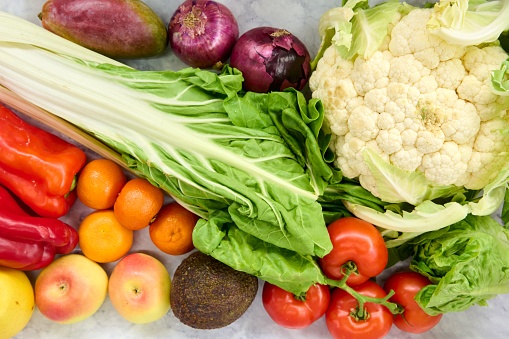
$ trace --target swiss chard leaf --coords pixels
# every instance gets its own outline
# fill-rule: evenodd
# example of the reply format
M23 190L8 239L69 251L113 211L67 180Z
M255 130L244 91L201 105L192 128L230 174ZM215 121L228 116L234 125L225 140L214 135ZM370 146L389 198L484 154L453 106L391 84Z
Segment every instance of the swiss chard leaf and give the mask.
M256 276L280 287L297 295L304 295L311 285L316 283L327 284L328 280L323 274L314 256L304 255L288 250L277 247L267 242L262 241L237 227L237 223L233 223L229 214L218 210L208 221L200 220L196 226L193 235L193 242L199 250L214 257L224 263L236 269Z
M161 98L151 98L150 102L163 114L164 118L184 124L195 136L169 143L162 139L148 147L141 148L137 145L104 137L114 148L125 154L125 160L131 167L167 191L177 200L204 218L209 219L219 210L227 211L238 228L264 242L305 255L325 256L332 248L320 205L316 200L330 182L341 177L324 159L328 137L319 131L324 118L321 104L315 100L308 103L301 92L293 90L265 94L239 92L239 73L227 67L218 75L205 71L188 69L178 72L158 72L138 74L137 71L109 66L102 66L103 70L130 88L150 90L139 94L143 96L150 94ZM158 166L153 159L161 159L165 166ZM190 148L194 142L198 146L194 149ZM172 134L174 130L169 129L167 133Z

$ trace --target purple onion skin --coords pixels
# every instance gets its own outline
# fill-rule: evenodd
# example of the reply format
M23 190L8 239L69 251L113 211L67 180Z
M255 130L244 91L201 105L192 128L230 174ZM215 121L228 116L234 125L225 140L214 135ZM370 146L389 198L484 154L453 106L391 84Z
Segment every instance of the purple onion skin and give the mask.
M239 35L239 30L237 21L231 11L224 4L209 0L185 0L177 9L172 16L168 28L168 35L169 43L175 55L182 61L190 66L200 68L211 68L219 63L223 63L229 58L234 45Z
M243 85L245 90L256 92L280 91L286 88L292 87L301 91L307 83L311 72L310 55L305 45L295 36L286 30L269 27L258 27L245 32L237 41L233 49L230 59L230 65L243 73L244 81Z

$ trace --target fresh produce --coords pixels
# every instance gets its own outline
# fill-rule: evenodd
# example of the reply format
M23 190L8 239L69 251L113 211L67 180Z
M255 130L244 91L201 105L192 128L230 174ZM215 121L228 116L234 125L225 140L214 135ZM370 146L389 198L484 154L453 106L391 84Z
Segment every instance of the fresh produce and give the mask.
M58 254L67 254L71 253L75 249L79 242L79 235L76 229L72 226L70 226L69 229L70 234L69 238L69 242L66 245L55 247L55 253Z
M0 330L0 339L8 339L13 337L26 327L32 317L35 308L34 293L32 285L26 274L22 271L0 266Z
M0 265L3 266L16 269L31 270L46 266L53 260L55 253L55 248L48 244L13 240L0 237Z
M123 186L116 199L113 208L115 216L119 223L130 230L139 230L148 227L162 207L164 203L164 191L146 179L142 178L135 178L130 180Z
M127 181L127 178L123 171L122 167L113 161L113 160L101 158L89 161L83 168L79 175L76 187L77 198L86 206L95 209L105 209L112 208L117 197L120 191Z
M70 240L71 226L58 219L33 216L28 215L10 194L6 189L0 186L0 231L2 236L7 238L24 241L37 242L46 242L56 247L67 245Z
M347 217L336 220L327 227L333 246L332 251L322 258L319 258L319 263L322 270L329 278L339 280L343 279L348 274L346 283L351 286L358 285L379 274L386 268L388 261L388 252L383 237L376 227L366 221L353 217Z
M509 293L509 272L505 268L509 266L509 230L490 216L478 216L468 215L465 219L438 231L430 232L410 240L398 249L400 253L400 258L411 256L410 269L427 277L433 283L426 286L416 295L415 299L421 308L431 315L436 315L449 312L457 312L465 310L474 305L487 305L487 301L499 294Z
M382 338L386 336L390 330L393 323L393 314L384 306L380 304L368 302L362 304L349 293L341 289L335 289L332 291L330 304L325 316L327 327L332 336L336 339L344 338L345 339L371 339ZM364 296L375 298L384 298L386 294L383 289L373 281L369 280L352 288Z
M313 256L325 256L332 248L318 199L329 183L340 179L340 173L328 165L328 137L321 131L322 107L317 99L306 101L303 93L290 89L284 92L256 93L242 91L242 75L228 66L220 73L188 68L180 71L138 71L78 46L20 18L0 12L0 74L0 84L27 100L92 134L121 154L123 161L131 170L164 190L185 207L201 217L193 231L193 242L197 249L208 254L238 270L253 274L301 296L315 283L327 283ZM26 90L25 85L37 90Z
M286 88L295 88L301 91L307 83L311 72L310 55L305 45L295 36L287 30L271 27L256 27L242 34L235 44L231 53L230 65L243 73L244 81L243 86L245 90L258 92L281 91Z
M423 288L431 284L431 281L423 275L412 271L401 271L393 274L388 277L384 284L384 290L388 293L394 290L394 295L390 297L390 301L397 303L404 309L403 313L395 315L394 320L394 324L403 331L416 334L425 332L437 325L442 318L442 314L432 316L428 314L419 306L415 300L415 296Z
M4 187L0 186L0 265L23 270L34 270L42 268L48 265L53 260L56 253L65 254L71 252L76 246L78 242L77 232L73 227L56 218L51 218L35 216L30 215L19 205L15 199Z
M170 310L170 295L171 281L169 273L164 265L157 259L150 255L139 252L135 252L128 255L121 259L115 266L110 276L108 286L108 295L112 304L119 314L125 319L133 323L140 324L146 324L160 319Z
M178 7L171 17L168 29L168 35L169 43L174 54L185 63L193 67L206 68L216 67L221 68L224 62L229 58L234 45L239 35L239 29L238 24L232 12L223 4L215 1L207 0L185 0Z
M507 20L501 18L509 12L508 1L478 1L458 0L441 2L428 8L419 8L397 1L388 1L369 8L368 1L347 1L344 6L325 13L320 22L320 30L323 40L321 51L313 64L316 68L309 83L314 98L321 99L325 112L324 128L332 133L331 147L336 153L335 165L341 169L344 176L356 181L383 202L376 208L362 202L369 194L343 200L349 211L358 217L388 230L386 238L408 238L424 232L438 229L461 220L468 214L490 215L501 205L509 178L509 134L500 132L509 128L509 97L493 90L495 83L492 72L500 69L509 56L499 45L497 38L507 27Z
M147 5L143 2L138 0L48 0L43 6L39 17L44 28L62 37L105 55L115 58L138 58L155 56L163 53L167 45L167 35L166 26L158 15Z
M198 209L197 204L188 204L188 200L182 203L187 207L194 207L197 211L203 213L199 216L203 218L195 228L195 239L206 239L211 242L213 246L209 247L214 249L215 255L222 258L222 260L235 267L250 272L268 280L273 278L276 283L301 295L297 297L303 297L302 293L310 282L317 282L329 283L333 286L338 286L337 290L344 290L358 301L356 302L364 305L372 303L375 300L359 298L360 294L352 293L353 289L345 284L346 278L341 281L332 281L324 276L317 264L319 256L316 251L311 253L305 254L292 250L294 249L272 244L273 242L266 241L243 230L238 232L237 222L232 222L230 211L222 205L220 209L200 208L205 204L200 204ZM351 202L367 206L381 212L385 212L385 210L392 210L399 213L403 211L412 211L413 207L403 203L397 203L385 202L360 186L357 178L347 179L340 179L340 173L329 167L329 172L330 176L321 176L322 181L318 183L313 181L316 177L311 175L311 187L321 187L315 190L315 197L312 199L317 199L324 211L325 220L331 220L338 217L338 213L346 215L352 212L344 210L338 202L342 200L347 204ZM304 138L308 142L314 143L318 141L321 156L320 160L326 163L332 163L333 157L328 148L328 136L326 135L329 131L321 129L321 113L319 116L320 123L316 123L319 127L312 132L319 132L313 134L314 139L303 133L295 135L292 129L289 129L289 136L299 138L298 142L304 142ZM143 159L146 161L140 161L143 165L140 167L147 166L145 173L150 173L149 175L145 174L144 177L148 179L152 182L157 185L168 178L162 175L158 172L156 173L152 171L150 160L152 159L152 155L166 149L165 145L161 146L157 145L151 152L146 152L150 155ZM125 66L111 61L106 62L99 56L91 54L82 49L82 56L86 55L87 59L79 57L78 63L82 63L85 60L84 64L97 62L103 64L98 68L109 69L110 65L114 65L113 70L117 66L121 68ZM217 77L213 77L212 81L216 82L217 78L221 79L219 86L213 86L215 90L220 87L219 92L223 94L227 92L224 88L230 85L229 80L234 78L227 79L226 77L237 75L236 71L226 67ZM180 194L176 195L177 200L181 197L188 195L197 200L211 197L213 194L203 195L196 194L196 187L200 188L201 182L192 187L191 185L184 187L178 182L179 189L184 188L188 188L185 194L177 190ZM135 139L130 143L124 143L124 140L120 140L119 143L113 143L113 147L118 151L118 144L128 150L119 156L124 158L130 159L130 150L139 148L139 139ZM493 84L493 90L503 93L504 78L496 71L492 71ZM462 207L462 203L467 200L472 202L478 190L469 190L467 196L464 198L460 195L467 191L462 190L460 194L456 194L454 198L454 202L460 202L459 207ZM257 108L261 107L264 109L270 105L263 102L273 95L257 96L253 95L249 103L256 106ZM492 197L492 194L496 195L500 195L502 190L497 188L507 184L499 182L495 185L485 187L485 197ZM133 124L129 127L138 127L141 120L134 120L129 118L120 117L111 120L117 124L124 125L128 125ZM225 186L229 189L236 188L235 181L230 180L230 182L225 181L217 182L214 175L212 179L208 178L212 184ZM144 98L151 97L151 104L162 106L161 101L167 100L165 95L160 96L164 99L157 97L159 102L153 104L153 93L142 93L134 92L139 96ZM198 231L201 226L205 225L209 226L209 214L215 217L213 225L215 226L217 222L221 223L221 227L209 228L201 228L202 233L197 238ZM303 107L308 104L304 101L300 101L299 93L295 91L287 91L293 95L291 96L282 95L282 97L291 99L294 94L299 100L295 106ZM215 170L220 166L217 166L218 162L214 159L206 158L206 171L211 169ZM199 80L194 82L200 82L200 87L203 82L203 79L209 76L209 73L193 72L189 72L194 76L199 75ZM199 167L200 171L197 171L195 166L191 167L186 167L185 170L189 170L193 176L201 175L203 168ZM415 234L400 236L397 240L405 241L409 239L403 236L408 236L410 239L417 236L423 230L418 228ZM103 103L106 109L115 110L117 105L119 105L119 101L115 101L107 103ZM223 170L223 168L221 174L226 174L230 177L236 178L236 172L229 169ZM491 201L487 199L479 201L475 200L479 208L485 208L485 205ZM190 163L189 159L196 160L187 153L184 154L178 153L184 161ZM120 102L121 106L123 103L126 107L135 108L136 113L140 114L142 107L137 108L129 102L127 104ZM249 232L253 232L250 228L259 228L258 223L247 224L246 222L245 227ZM244 98L253 94L252 93L244 93L236 89L236 93L237 97ZM116 72L112 72L107 75L112 80L117 81L119 77ZM396 237L400 235L395 232L384 232L386 236ZM164 125L166 133L173 132L173 126ZM192 120L186 111L187 116L184 114L178 116L177 119L187 119ZM321 112L320 102L315 100L314 104L317 111ZM95 95L95 91L93 94L85 95L81 100L88 100ZM440 206L445 202L440 199L436 199L432 202ZM355 314L360 315L365 314L366 310L361 307ZM234 110L237 114L243 109L242 105L238 105ZM195 84L188 83L188 88L182 92L185 92L190 89L194 89ZM228 133L230 138L234 135L230 130L221 130L221 132ZM253 211L260 212L255 209L249 209L249 219L253 216ZM225 142L229 146L237 140L229 139ZM243 149L238 152L245 156L250 154ZM307 164L303 167L306 172L313 167ZM308 123L307 111L301 118ZM296 205L292 202L288 202L283 210L285 212L286 207ZM219 100L228 101L232 96L228 95ZM194 177L189 176L188 183L195 183ZM256 156L249 159L255 163L260 159ZM143 173L136 167L132 167L136 174ZM339 210L327 210L327 208L333 207L334 203ZM158 143L159 137L149 141L149 143ZM156 74L160 78L165 78L165 75L161 75L159 72L149 73ZM143 87L146 85L153 87L152 82L151 85L142 83L140 86L137 82L136 86ZM402 229L407 232L410 227L407 223ZM127 94L124 98L132 98L130 89ZM180 97L171 99L175 101L179 101L183 94L179 92ZM307 153L303 158L305 164L309 159ZM281 167L276 167L277 175L280 176ZM222 113L222 103L220 103L221 110L214 110L215 113ZM124 129L118 135L128 135ZM63 48L60 52L72 50L69 44L70 49ZM203 96L208 100L216 100L208 96ZM17 44L7 44L8 49ZM425 235L433 237L436 233L430 233ZM20 39L26 39L31 35L25 35ZM180 80L181 73L176 79L177 84ZM132 164L132 161L124 161L124 164ZM505 73L503 65L499 72ZM279 120L276 119L275 127L278 127ZM447 215L443 214L441 219L447 219ZM231 205L232 201L237 202L233 199L226 202ZM76 87L75 92L80 93L79 87ZM142 133L149 135L153 130ZM381 307L380 298L376 298L378 303ZM30 91L30 83L25 90ZM52 109L52 105L48 105L46 109ZM229 114L228 120L233 118L232 114ZM182 111L191 107L188 104ZM227 211L227 213L215 213L219 210L222 212ZM173 166L173 161L168 164L169 167ZM193 123L189 123L190 126L197 127ZM390 313L396 313L393 307ZM57 55L55 60L61 60ZM33 86L37 88L34 92L39 90L38 86ZM299 107L299 112L305 111ZM298 149L298 147L289 147L292 149ZM63 62L67 63L67 57L63 57L66 58ZM166 88L159 90L163 93ZM500 179L503 181L505 177L501 176ZM220 244L216 246L218 244L217 239L220 239ZM143 106L143 113L147 107ZM440 220L437 227L441 227ZM212 230L212 232L207 233L203 230L208 231ZM16 80L7 82L16 83ZM151 88L157 93L160 91ZM294 179L292 175L289 182ZM254 195L259 193L259 191L255 191ZM76 56L72 52L68 54ZM71 92L71 96L77 95ZM203 129L200 125L200 133ZM282 237L287 236L283 232ZM388 303L387 306L395 306ZM10 70L9 66L4 68ZM214 203L218 200L212 199ZM279 202L283 199L278 199L277 202ZM383 298L390 298L388 295ZM0 52L2 47L0 42ZM70 56L70 61L74 58ZM286 140L291 140L288 136ZM113 154L118 157L118 153ZM270 168L273 172L275 168ZM157 180L152 179L157 176ZM286 217L284 213L280 215ZM251 175L246 177L253 178ZM8 90L2 90L8 93ZM393 245L397 242L391 242ZM157 79L156 83L161 80ZM51 100L58 102L58 97L57 100ZM348 190L353 187L352 191ZM265 193L262 188L261 192ZM217 189L212 192L216 193ZM204 99L200 96L200 100ZM195 110L192 114L196 114ZM468 207L475 206L473 204ZM247 210L246 206L243 210ZM258 218L257 214L254 218ZM285 111L285 108L280 111ZM175 116L174 111L172 116ZM267 184L267 187L272 186ZM285 221L290 220L285 218ZM334 250L334 245L331 249ZM82 110L85 106L83 104ZM303 134L305 137L301 138ZM320 219L320 226L322 224ZM324 258L327 254L325 252ZM288 121L285 122L289 125ZM116 138L112 140L118 140ZM241 179L245 180L245 177ZM180 166L178 169L181 170ZM302 210L297 212L302 212ZM434 285L439 285L435 283ZM182 122L183 120L178 121ZM188 140L183 141L187 142ZM237 206L232 207L236 208Z
M330 291L329 286L317 284L310 287L303 298L297 298L292 294L275 285L265 282L263 286L262 295L262 300L264 308L272 319L279 325L287 328L296 329L306 328L324 315L329 305L330 299Z
M132 247L134 240L133 230L124 227L117 219L112 209L97 210L87 215L81 222L78 229L79 239L79 245L81 250L86 257L98 263L107 263L117 261L129 252Z
M170 296L173 313L184 325L199 329L215 329L224 327L232 323L242 316L252 303L258 291L258 281L256 277L233 269L210 256L196 250L184 259L177 268L174 274Z
M83 166L86 160L86 154L76 146L48 132L21 120L12 110L0 104L0 120L2 127L0 131L0 183L11 191L36 213L45 217L57 218L66 214L76 199L74 188L76 174Z
M150 239L157 248L166 253L172 255L182 255L187 253L194 249L194 245L192 241L192 233L196 224L199 219L198 216L186 209L177 202L170 202L160 210L153 222L150 223L149 230Z
M52 321L63 324L70 324L79 322L88 318L98 310L103 303L107 295L108 279L108 275L100 265L80 254L69 254L60 257L54 261L40 272L36 279L34 288L35 294L35 303L39 311L47 318Z

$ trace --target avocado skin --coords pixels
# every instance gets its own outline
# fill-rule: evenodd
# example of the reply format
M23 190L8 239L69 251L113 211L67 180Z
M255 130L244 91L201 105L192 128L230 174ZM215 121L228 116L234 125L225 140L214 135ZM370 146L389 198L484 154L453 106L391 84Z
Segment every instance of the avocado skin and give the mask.
M149 57L155 56L163 53L167 46L167 29L161 18L147 5L143 2L138 0L48 0L43 6L39 16L42 26L46 29L66 39L111 58L123 58L127 59Z
M183 260L174 273L170 297L173 313L182 323L196 329L215 329L224 327L232 323L241 317L253 302L258 290L258 278L243 272L237 271L208 255L196 251Z

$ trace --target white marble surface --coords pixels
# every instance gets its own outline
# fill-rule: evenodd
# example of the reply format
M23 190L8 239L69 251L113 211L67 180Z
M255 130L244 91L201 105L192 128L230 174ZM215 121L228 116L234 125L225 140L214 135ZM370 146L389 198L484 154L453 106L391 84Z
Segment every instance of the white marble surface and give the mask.
M120 317L107 299L97 313L85 321L71 325L60 325L47 320L37 309L27 327L14 338L20 339L45 338L57 339L62 338L98 339L107 338L228 338L232 339L267 338L330 338L323 318L305 330L287 330L273 323L262 307L260 293L243 317L231 325L222 329L206 331L192 329L180 323L170 311L162 320L146 325L134 325ZM238 20L241 33L251 28L264 25L285 28L300 38L308 47L313 57L319 45L317 27L320 16L328 9L340 4L340 0L220 0L230 8ZM425 339L440 338L509 338L509 295L501 295L490 301L488 307L473 307L465 312L445 315L441 323L430 332L420 335L408 335L394 327L387 338L421 338ZM15 14L39 24L37 16L45 0L0 0L0 10ZM149 240L147 230L137 231L132 251L148 252L163 261L172 275L182 258L166 255L156 249ZM133 66L145 69L178 69L184 66L168 51L165 55L140 62L131 62ZM145 0L162 18L166 24L181 0ZM66 220L77 227L79 222L89 211L78 202L73 208L70 215ZM110 272L113 264L103 266ZM33 280L36 276L36 272L30 275ZM90 157L96 156L90 153Z

